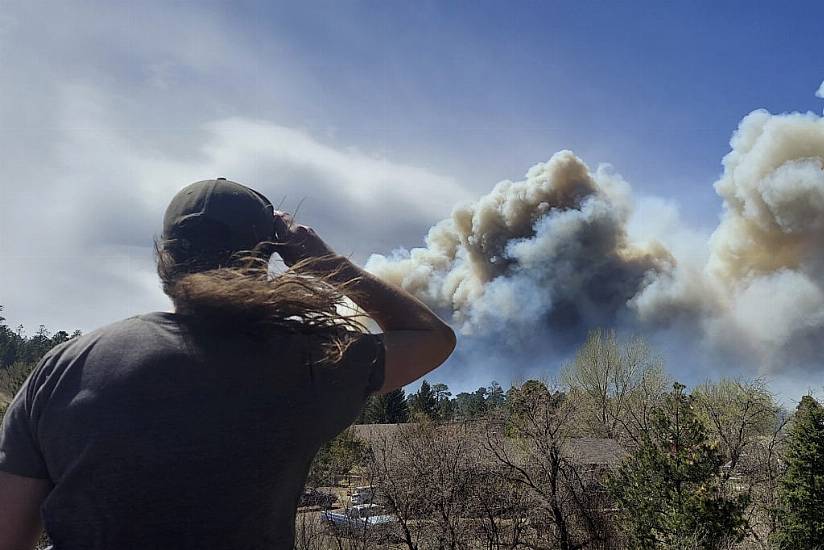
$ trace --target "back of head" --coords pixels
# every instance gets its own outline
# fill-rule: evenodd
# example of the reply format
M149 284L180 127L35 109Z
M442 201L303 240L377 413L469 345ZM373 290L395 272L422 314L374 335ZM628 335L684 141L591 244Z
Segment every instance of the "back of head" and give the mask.
M265 334L273 330L317 334L330 346L328 355L334 358L342 354L345 344L337 335L342 327L360 332L362 326L354 317L341 315L337 308L345 300L338 286L324 276L291 269L274 277L270 272L269 263L275 238L275 214L271 202L259 192L224 178L196 182L184 188L174 196L164 216L162 237L156 241L157 267L164 291L173 301L177 313L198 324L218 325L228 330Z
M158 265L164 269L160 273L165 290L169 295L170 286L182 275L230 266L239 256L253 253L259 256L265 254L265 244L272 240L275 226L273 206L265 196L254 190L224 178L212 180L203 180L187 186L177 193L170 203L164 215L162 235L157 248L166 257Z

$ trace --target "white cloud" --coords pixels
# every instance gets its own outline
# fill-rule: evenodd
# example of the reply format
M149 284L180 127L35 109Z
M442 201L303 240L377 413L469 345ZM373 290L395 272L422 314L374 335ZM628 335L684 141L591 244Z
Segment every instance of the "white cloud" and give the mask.
M4 175L0 183L0 300L10 324L24 323L31 330L42 322L54 329L90 329L125 316L168 305L154 274L152 243L168 201L181 186L200 179L224 176L257 188L276 202L286 196L286 208L302 203L299 220L313 225L341 252L363 260L369 252L416 244L425 227L448 213L451 204L463 197L462 188L453 178L348 145L344 132L335 143L317 138L322 132L273 121L274 110L255 117L237 91L242 83L251 92L275 89L281 94L270 97L272 105L290 105L305 81L286 56L262 58L221 22L217 14L188 5L162 6L175 13L157 19L160 7L141 4L129 10L129 20L104 6L70 9L55 2L52 16L44 17L45 6L22 4L0 20L0 78L4 83L0 103L0 148Z
M70 115L54 122L51 156L40 156L38 171L49 176L35 183L33 191L7 189L0 211L3 221L2 255L4 267L0 280L1 300L10 319L22 319L29 325L60 320L85 329L152 307L163 301L158 289L145 284L147 278L154 280L150 241L157 232L165 205L180 187L195 180L223 175L257 188L277 201L285 194L289 208L304 200L299 219L315 226L341 253L355 253L358 258L373 250L385 248L387 235L394 244L403 240L402 231L422 228L447 212L450 205L463 196L460 186L450 178L354 150L343 151L323 143L301 130L235 117L204 123L203 142L190 144L194 153L181 159L156 151L140 151L123 132L107 125L106 96L93 88L71 86L63 96L64 106L60 111ZM25 177L27 168L11 161L15 172ZM77 314L90 306L95 314ZM71 315L56 314L56 307ZM120 300L114 289L124 292Z

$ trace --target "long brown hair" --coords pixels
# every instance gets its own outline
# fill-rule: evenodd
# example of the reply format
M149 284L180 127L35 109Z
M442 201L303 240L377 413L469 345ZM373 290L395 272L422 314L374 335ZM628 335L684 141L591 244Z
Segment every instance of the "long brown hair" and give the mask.
M338 362L355 336L366 331L360 316L341 312L351 306L344 294L352 295L351 287L355 280L340 284L333 281L335 273L313 270L314 261L306 260L274 275L268 263L274 249L272 243L261 243L254 250L237 252L206 252L194 249L185 239L155 239L157 270L165 293L171 298L177 313L196 322L214 324L263 337L277 333L298 333L316 336L318 341L317 360Z

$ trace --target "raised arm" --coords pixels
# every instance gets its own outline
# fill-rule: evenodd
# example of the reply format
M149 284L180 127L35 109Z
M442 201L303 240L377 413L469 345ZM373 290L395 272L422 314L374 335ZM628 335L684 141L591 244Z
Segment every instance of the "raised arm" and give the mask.
M381 280L344 258L336 255L310 227L290 223L287 216L279 217L278 241L284 244L277 250L288 266L308 258L324 258L318 265L328 272L336 283L348 283L349 296L383 329L385 348L385 383L378 393L385 393L401 387L421 377L443 363L455 349L456 339L453 330L424 304L405 291Z
M352 288L352 299L383 329L386 354L385 382L379 393L385 393L403 386L419 378L434 369L445 361L455 348L456 338L452 329L439 318L425 305L407 292L381 280L342 257L336 257L334 276L340 282L356 281L347 288Z

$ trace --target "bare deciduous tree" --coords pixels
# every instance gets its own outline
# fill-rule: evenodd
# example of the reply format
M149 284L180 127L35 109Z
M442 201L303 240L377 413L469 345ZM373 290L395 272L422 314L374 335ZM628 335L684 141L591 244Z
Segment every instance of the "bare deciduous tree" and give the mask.
M577 403L579 416L584 432L588 435L618 439L627 444L637 444L641 433L649 428L650 412L659 401L669 384L668 378L664 372L662 359L653 353L643 339L636 337L625 343L621 343L613 331L594 330L573 360L564 370L561 381L568 387L570 399Z
M718 382L702 384L693 391L697 413L708 429L709 435L718 442L722 455L729 461L727 470L735 471L745 451L760 438L771 435L779 419L780 406L761 380L746 382L738 380L723 379Z
M524 488L523 511L529 521L530 531L523 543L528 548L558 548L562 550L574 550L602 545L607 537L603 515L603 506L595 502L598 491L592 489L598 485L598 472L584 467L571 456L570 447L577 430L575 423L578 411L575 402L559 391L552 391L542 384L531 384L515 394L517 402L510 405L510 415L506 422L506 430L494 429L494 422L488 427L486 446L510 481Z
M469 521L471 502L471 488L475 475L469 446L472 439L467 436L462 424L439 425L426 421L399 426L394 433L373 438L369 456L372 479L388 509L397 516L402 539L408 548L468 548L472 529Z

